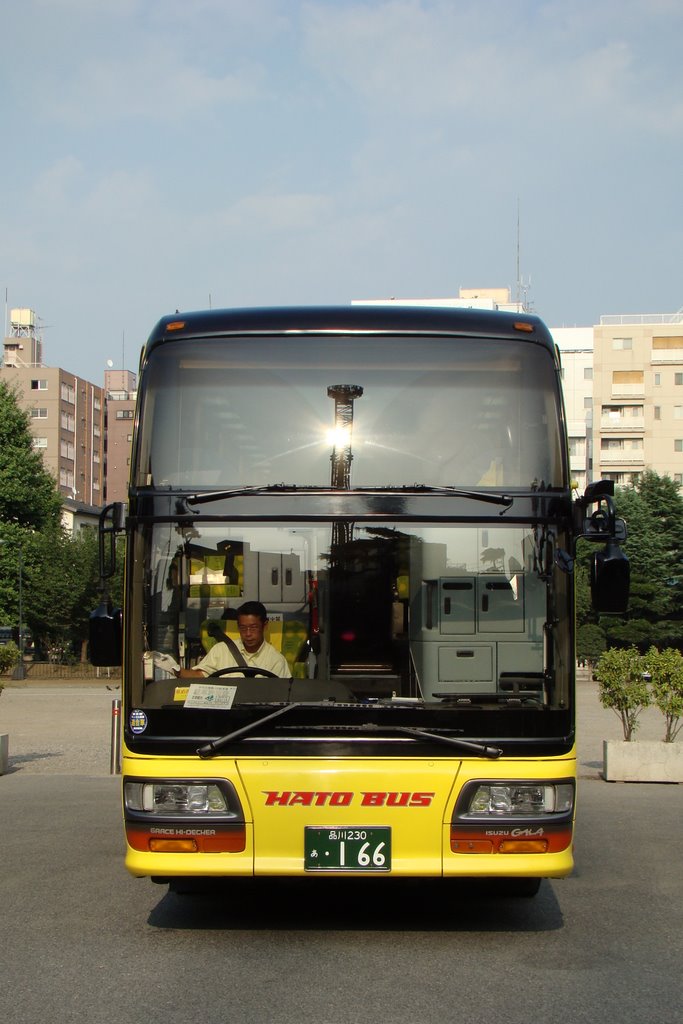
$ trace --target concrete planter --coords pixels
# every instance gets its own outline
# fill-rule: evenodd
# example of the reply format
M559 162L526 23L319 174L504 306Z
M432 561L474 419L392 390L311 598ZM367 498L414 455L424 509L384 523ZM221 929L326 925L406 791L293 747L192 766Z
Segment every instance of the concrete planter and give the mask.
M632 741L604 740L603 746L604 778L608 781L676 783L683 782L683 744L678 742L668 743L661 741Z
M8 771L9 748L9 738L8 734L0 734L0 775L4 774Z

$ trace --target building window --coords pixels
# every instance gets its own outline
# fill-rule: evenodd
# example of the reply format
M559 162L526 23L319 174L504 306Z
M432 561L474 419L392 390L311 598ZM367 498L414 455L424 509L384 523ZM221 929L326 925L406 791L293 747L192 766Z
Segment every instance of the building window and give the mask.
M74 416L62 411L60 420L62 429L73 433L75 430L75 420Z
M48 380L37 380L31 380L31 389L35 390L48 391Z
M127 437L127 442L132 443L133 436L132 434L128 434Z
M613 387L634 386L642 388L644 381L644 372L641 370L622 370L624 371L615 370L612 374L612 381ZM680 375L683 379L683 374Z
M621 406L605 405L602 408L602 414L603 418L616 422L628 417L640 419L643 415L643 407L639 405L625 405Z
M584 367L583 375L585 380L593 380L593 367Z
M682 386L683 384L683 373L678 372L676 373L675 374L675 385L678 386Z
M101 412L101 402L99 397L95 397L94 400L94 410L99 412L100 410Z
M661 386L661 373L657 372L655 373L654 374L654 386Z
M674 479L675 483L680 484L678 485L683 484L683 474L678 473L674 475Z
M33 437L33 449L47 449L47 437Z
M658 337L654 336L652 339L652 346L653 350L678 350L683 349L683 336Z
M628 338L613 338L612 343L612 347L614 351L621 350L631 350L633 346L632 345L632 338Z
M96 425L93 428L93 434L94 436L99 438L101 435L100 427Z
M133 419L133 410L117 410L116 415L116 420Z
M683 439L674 439L674 450L677 452L683 452Z
M584 397L583 406L584 404L584 409L592 409L592 398L590 397Z
M661 420L661 407L659 406L654 406L654 419L658 421L659 420Z
M75 391L74 387L62 382L60 392L62 400L63 400L69 404L75 404Z
M44 419L48 417L48 412L47 408L41 408L33 407L30 412L31 418L38 419Z

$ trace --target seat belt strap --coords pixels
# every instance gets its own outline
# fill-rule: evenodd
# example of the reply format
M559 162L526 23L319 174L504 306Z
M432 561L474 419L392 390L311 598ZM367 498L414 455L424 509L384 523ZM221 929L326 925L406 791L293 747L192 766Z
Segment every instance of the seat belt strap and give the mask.
M247 663L232 638L224 634L222 639L218 642L224 642L228 647L237 665L238 666L244 668L248 667Z

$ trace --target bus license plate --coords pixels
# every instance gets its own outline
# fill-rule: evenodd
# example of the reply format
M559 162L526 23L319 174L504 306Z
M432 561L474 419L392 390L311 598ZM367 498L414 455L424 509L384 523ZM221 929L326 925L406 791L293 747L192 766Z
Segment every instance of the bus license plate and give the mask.
M387 827L359 828L335 828L305 827L305 851L304 868L309 871L389 871L391 867L391 829Z

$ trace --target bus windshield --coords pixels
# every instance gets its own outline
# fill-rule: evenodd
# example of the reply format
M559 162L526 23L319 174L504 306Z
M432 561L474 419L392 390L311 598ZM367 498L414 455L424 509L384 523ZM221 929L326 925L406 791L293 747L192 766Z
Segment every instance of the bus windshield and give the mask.
M386 521L356 524L340 534L337 523L230 524L196 521L142 526L134 537L133 592L143 597L131 616L131 677L138 680L133 701L143 708L163 707L187 714L189 691L198 681L178 678L169 662L203 666L207 655L227 637L239 644L238 609L247 598L257 596L269 610L266 640L287 662L283 670L245 678L240 672L214 676L207 668L201 691L225 709L226 691L209 688L232 686L227 707L294 701L333 702L339 707L420 706L447 713L470 708L566 709L569 703L570 653L565 632L552 630L553 603L570 584L547 550L558 542L548 530L524 526L480 525L436 526Z
M359 336L294 335L181 339L156 348L147 369L134 486L187 490L284 484L317 487L376 487L412 484L517 489L562 487L564 467L555 365L549 350L526 340L485 338L460 339L433 336L361 337Z

